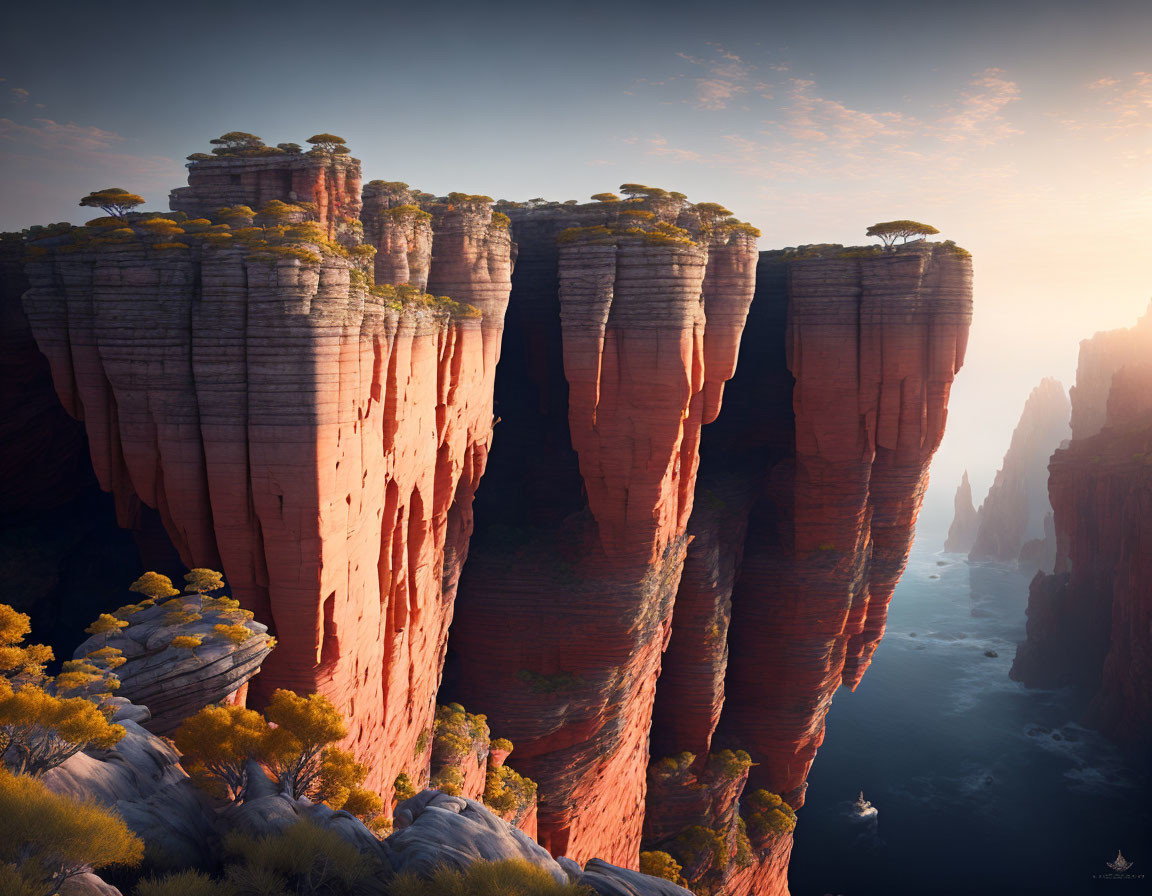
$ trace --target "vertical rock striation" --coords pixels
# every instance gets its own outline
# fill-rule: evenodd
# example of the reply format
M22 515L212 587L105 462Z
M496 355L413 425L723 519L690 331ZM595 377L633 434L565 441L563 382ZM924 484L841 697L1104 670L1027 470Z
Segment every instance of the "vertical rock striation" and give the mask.
M1069 435L1070 404L1063 386L1055 379L1045 378L1029 395L1001 467L979 512L979 526L969 559L1018 562L1026 542L1045 539L1045 521L1051 510L1047 494L1048 461L1052 453Z
M1101 333L1082 343L1076 386L1072 391L1073 441L1053 455L1050 465L1049 492L1054 514L1058 551L1053 574L1038 573L1030 588L1026 640L1019 645L1011 675L1029 686L1047 687L1073 685L1088 688L1094 694L1087 720L1125 745L1146 748L1152 741L1152 529L1152 370L1152 315L1148 314L1133 329ZM1111 384L1106 392L1099 387L1105 380Z
M517 767L539 783L539 832L549 850L581 861L593 855L634 868L641 836L648 737L655 684L687 543L701 427L719 411L723 382L730 376L753 287L755 264L754 236L743 228L721 227L692 236L673 225L680 202L644 202L511 210L518 251L505 357L496 384L502 446L480 500L491 494L462 585L448 663L456 668L451 690L466 705L483 710L516 744Z
M428 757L415 748L431 727L456 577L466 554L473 494L484 470L492 426L492 381L508 283L488 274L474 294L477 309L371 288L358 260L369 255L324 239L327 233L350 243L359 225L359 164L348 157L304 157L211 160L191 165L190 188L175 195L173 204L196 213L217 203L297 199L302 178L313 184L319 235L305 226L292 244L264 245L268 230L197 237L190 228L174 242L149 243L150 218L90 239L84 230L36 244L25 308L66 410L85 423L99 484L115 495L121 524L132 524L142 504L157 508L185 564L222 568L236 597L272 628L280 643L250 690L257 703L277 687L324 693L351 719L350 744L371 769L370 784L386 793L399 770L426 781ZM506 232L494 227L491 253L503 251L505 276L510 246ZM230 166L241 180L232 193Z
M802 805L805 778L823 734L824 715L839 684L857 685L883 633L888 601L906 562L931 457L942 437L950 384L963 361L971 312L971 266L966 254L945 246L920 244L884 254L830 247L762 254L746 341L764 348L736 371L715 427L705 431L696 506L688 530L693 533L672 624L671 641L658 687L653 742L659 751L743 748L753 761L741 809L750 834L759 825L750 793L764 787L794 806ZM718 885L731 893L782 893L791 841L789 830L759 827L748 856L731 835ZM660 818L667 802L653 790L648 813ZM678 842L653 837L649 846L677 850Z

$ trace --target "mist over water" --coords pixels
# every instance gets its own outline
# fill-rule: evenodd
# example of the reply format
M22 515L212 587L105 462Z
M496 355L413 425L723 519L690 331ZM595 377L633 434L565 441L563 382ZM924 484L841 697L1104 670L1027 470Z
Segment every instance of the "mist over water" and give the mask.
M789 875L793 896L899 894L1134 894L1152 891L1152 789L1111 744L1074 721L1082 717L1087 695L1070 690L1028 690L1008 678L1017 641L1023 638L1029 576L996 565L969 565L963 556L935 553L943 538L933 531L920 538L892 602L886 636L856 693L839 690L827 719L827 735L813 766L805 805L800 811ZM874 823L854 821L845 813L860 790L880 811ZM1119 848L1133 865L1128 875L1146 874L1140 879L1101 879Z

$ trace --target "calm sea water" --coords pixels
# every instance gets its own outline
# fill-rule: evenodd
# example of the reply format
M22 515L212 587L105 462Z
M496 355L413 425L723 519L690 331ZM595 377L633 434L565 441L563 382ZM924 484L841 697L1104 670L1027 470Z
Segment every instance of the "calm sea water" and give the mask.
M793 896L901 896L905 894L1152 894L1152 789L1105 740L1071 721L1081 717L1085 697L1072 691L1028 690L1007 678L1018 640L1023 638L1028 578L1013 569L969 564L960 556L934 553L918 545L892 602L887 634L857 692L839 691L827 719L827 737L817 756L795 838L789 877ZM880 811L874 823L853 822L845 812L861 789ZM1119 849L1134 866L1118 879L1107 866Z

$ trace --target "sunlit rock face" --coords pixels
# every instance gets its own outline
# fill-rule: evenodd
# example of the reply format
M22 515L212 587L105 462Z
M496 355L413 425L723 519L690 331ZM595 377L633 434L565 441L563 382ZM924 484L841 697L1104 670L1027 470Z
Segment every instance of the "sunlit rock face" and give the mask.
M346 712L351 722L350 745L371 765L370 784L387 793L398 771L426 781L428 760L416 748L432 719L456 578L466 556L473 493L484 469L492 428L492 385L508 288L510 244L506 228L495 227L485 246L490 263L469 297L480 313L459 314L437 304L388 301L369 291L349 256L317 246L316 264L290 257L261 257L242 248L196 242L188 249L170 250L135 241L81 247L46 243L27 266L31 287L23 303L65 409L84 423L99 484L115 496L121 524L130 526L143 504L157 509L185 564L222 569L235 596L272 628L280 643L250 688L257 705L276 687L324 693ZM281 177L276 159L225 159L192 165L191 185L173 200L191 213L226 202L292 201L302 185ZM359 225L359 163L344 156L320 163L290 156L284 169L310 182L323 229L350 245ZM442 258L448 268L460 242L451 230ZM488 227L492 212L478 208L473 226ZM457 275L458 294L468 291L470 268ZM234 191L229 166L241 180Z
M278 254L188 235L188 245L126 237L78 241L65 232L36 243L24 307L64 408L85 426L93 468L127 526L154 507L185 564L222 569L233 592L280 641L248 689L257 706L278 686L327 694L351 719L350 744L372 769L368 783L388 796L400 771L419 786L428 780L435 703L460 702L515 744L514 766L539 784L536 803L517 822L553 854L636 868L640 848L661 848L696 826L723 842L719 860L693 857L701 881L730 893L784 893L791 832L763 824L773 798L799 806L833 691L859 681L883 633L887 604L906 561L931 457L942 436L950 385L963 360L972 299L968 254L949 245L915 244L890 252L823 247L757 254L753 229L671 195L581 205L499 204L463 193L435 199L396 182L368 182L361 202L359 164L347 155L198 159L173 207L203 217L224 206L290 202L321 226L309 249ZM469 796L481 795L480 758L464 777ZM690 753L671 775L661 759Z
M461 586L449 655L449 683L462 704L484 711L516 745L515 766L540 783L539 832L545 847L581 862L591 856L635 868L641 836L648 740L654 689L687 543L701 429L720 408L723 383L731 375L754 283L755 237L740 229L665 240L631 233L616 224L635 209L667 222L693 223L683 203L630 205L623 215L609 203L574 208L510 209L518 252L503 358L497 379L498 449L478 510L481 524ZM563 234L569 227L613 226L622 232Z
M1152 312L1131 329L1102 333L1082 342L1077 382L1072 392L1073 441L1051 457L1049 485L1058 549L1054 574L1037 574L1030 591L1026 640L1019 645L1011 675L1029 686L1046 687L1073 685L1090 688L1095 694L1087 720L1122 743L1143 747L1152 737L1152 599L1152 456Z
M830 247L790 253L762 253L744 344L760 350L743 356L716 424L704 433L690 545L673 615L671 640L658 688L652 740L654 757L689 750L702 770L708 750L745 749L753 762L743 796L761 787L780 794L794 806L802 805L805 778L823 734L825 714L837 686L858 684L883 633L888 601L906 563L931 458L942 437L950 385L964 358L971 312L970 259L947 246L918 245L882 255ZM791 836L785 833L753 844L753 861L741 860L733 846L720 879L727 892L783 893ZM650 795L650 816L666 810L656 791ZM711 827L723 831L723 819L713 810Z
M1063 387L1056 379L1046 378L1029 395L1001 467L979 512L979 526L969 559L1017 562L1027 542L1045 539L1045 521L1051 510L1047 496L1048 461L1054 451L1069 435L1070 402ZM1048 553L1054 554L1054 539L1049 539Z

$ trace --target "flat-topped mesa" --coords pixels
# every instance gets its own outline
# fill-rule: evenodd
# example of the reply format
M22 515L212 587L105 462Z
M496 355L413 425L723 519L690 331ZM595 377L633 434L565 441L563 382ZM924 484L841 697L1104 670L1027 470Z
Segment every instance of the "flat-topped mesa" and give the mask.
M427 288L432 252L432 215L419 207L416 192L403 183L374 180L365 184L363 192L363 208L361 212L365 242L378 250L374 260L376 283L411 284L422 290Z
M716 405L734 346L715 351L721 373L708 370L707 338L713 301L720 326L735 343L752 294L755 256L754 235L747 231L720 241L713 256L706 241L672 223L685 203L674 198L656 213L648 200L573 205L496 206L508 213L519 248L504 355L497 376L497 406L503 422L490 484L479 493L485 508L460 593L450 649L451 690L464 704L481 708L517 745L517 768L538 782L540 840L555 853L583 859L593 855L635 868L641 833L647 742L654 686L684 552L707 384L713 381ZM707 280L712 264L725 266L723 274Z
M1037 687L1075 686L1089 689L1094 694L1086 720L1119 742L1139 750L1152 744L1152 698L1147 685L1152 673L1152 531L1146 523L1152 513L1152 367L1147 354L1132 351L1151 334L1148 315L1130 331L1113 331L1082 341L1077 386L1072 390L1073 426L1089 432L1093 421L1101 421L1102 430L1078 437L1052 455L1048 485L1054 516L1057 550L1054 574L1035 576L1030 589L1026 640L1020 643L1011 672L1012 678ZM1112 367L1111 388L1105 396L1096 388L1102 372ZM1086 407L1089 401L1099 401L1102 407Z
M970 559L1017 562L1027 541L1045 538L1045 519L1051 511L1047 489L1049 457L1069 435L1070 402L1063 386L1055 379L1045 378L1029 395L1001 467L980 510L978 532L970 552Z
M428 757L416 748L432 725L456 577L466 555L472 497L484 469L491 435L493 358L486 345L504 310L494 294L487 301L487 323L478 309L425 295L412 287L371 286L371 248L333 243L316 223L233 226L171 215L131 215L62 231L32 245L25 309L66 410L84 421L100 485L115 494L122 523L130 523L140 502L157 508L185 564L222 569L235 596L273 630L280 642L250 690L257 705L276 687L325 694L350 720L349 744L370 767L370 785L386 795L401 770L418 786L427 779Z
M170 208L194 218L211 218L220 208L240 206L258 210L273 200L303 206L324 229L329 240L347 235L355 240L362 205L360 161L350 156L318 147L306 152L297 147L292 151L264 146L257 140L258 146L225 147L216 155L198 153L188 158L188 186L173 189L170 194Z

